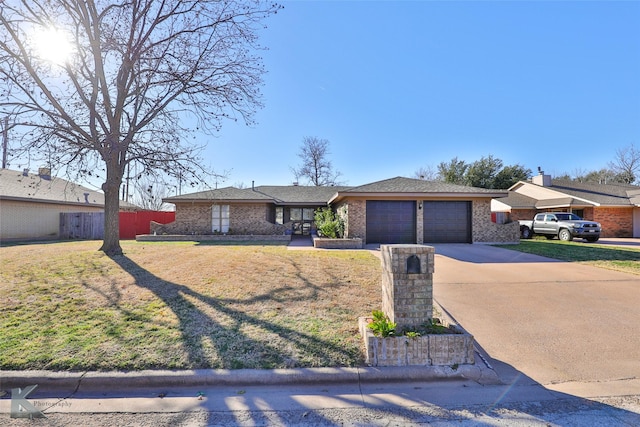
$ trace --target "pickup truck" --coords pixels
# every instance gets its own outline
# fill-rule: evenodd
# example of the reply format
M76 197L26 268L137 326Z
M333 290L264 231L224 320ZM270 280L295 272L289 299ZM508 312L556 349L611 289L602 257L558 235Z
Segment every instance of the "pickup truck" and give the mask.
M574 237L582 238L590 242L594 242L599 239L601 230L601 225L596 222L584 220L575 214L562 212L538 213L532 221L519 220L520 228L521 238L528 239L536 235L543 235L548 239L552 239L557 236L560 240L567 241L571 241Z

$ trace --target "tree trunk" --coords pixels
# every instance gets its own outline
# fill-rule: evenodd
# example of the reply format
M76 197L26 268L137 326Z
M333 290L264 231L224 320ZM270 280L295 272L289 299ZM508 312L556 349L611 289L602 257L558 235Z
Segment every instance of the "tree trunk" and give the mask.
M107 165L107 180L102 186L105 196L104 236L103 243L100 250L109 256L123 255L123 252L120 244L119 229L119 193L122 176L118 172L118 166L111 168Z

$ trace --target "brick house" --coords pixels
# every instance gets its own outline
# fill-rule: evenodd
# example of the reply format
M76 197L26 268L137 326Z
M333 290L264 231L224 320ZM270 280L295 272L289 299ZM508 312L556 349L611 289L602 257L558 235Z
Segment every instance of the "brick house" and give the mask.
M601 237L640 237L640 186L621 184L609 184L583 183L566 180L559 180L553 179L548 175L541 173L528 182L521 181L511 187L507 197L493 200L491 208L493 212L504 212L508 214L511 220L516 221L522 219L531 220L536 213L554 211L572 212L585 219L600 222L603 229Z
M220 234L255 235L312 234L315 229L313 219L315 209L329 206L344 220L346 238L361 238L364 243L420 243L459 242L466 243L517 242L519 234L517 223L497 224L491 221L491 199L508 195L505 190L493 190L406 178L397 177L356 187L274 186L257 186L246 189L230 187L171 197L162 200L176 205L176 222L161 226L155 224L153 230L158 234Z

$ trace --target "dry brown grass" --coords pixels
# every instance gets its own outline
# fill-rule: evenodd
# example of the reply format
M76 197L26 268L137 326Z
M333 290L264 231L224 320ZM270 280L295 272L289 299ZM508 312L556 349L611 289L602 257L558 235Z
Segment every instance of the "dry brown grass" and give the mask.
M380 261L367 251L292 251L283 246L218 246L189 243L151 243L123 242L125 256L110 258L97 251L100 243L87 241L20 245L0 248L0 292L8 297L0 300L0 325L4 335L0 350L0 369L74 369L215 368L262 368L320 366L352 366L362 363L361 339L357 329L357 318L380 306Z

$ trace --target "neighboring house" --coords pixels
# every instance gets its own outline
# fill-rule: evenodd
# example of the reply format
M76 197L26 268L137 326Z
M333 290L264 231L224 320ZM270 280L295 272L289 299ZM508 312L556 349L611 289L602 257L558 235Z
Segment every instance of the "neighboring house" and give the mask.
M492 202L492 212L506 212L513 221L524 219L530 220L539 212L555 211L572 212L585 219L600 222L603 229L601 237L640 237L640 186L636 186L624 184L608 184L584 183L567 180L560 180L552 179L549 175L541 174L533 177L531 182L518 182L509 189L509 194L506 198L497 199Z
M506 190L493 190L397 177L356 187L266 186L258 186L247 189L229 187L167 198L162 201L176 205L176 222L155 228L156 233L177 234L241 234L245 235L308 234L314 231L313 217L315 209L330 206L345 222L345 238L362 238L364 243L428 243L451 242L473 243L486 242L513 242L518 240L518 224L498 224L491 222L491 199L506 196Z
M10 239L19 240L54 239L60 236L61 213L71 212L78 213L104 212L104 194L57 177L51 177L49 169L41 168L37 174L30 173L26 170L21 172L7 169L0 169L0 240ZM122 202L124 208L134 208L133 205Z

